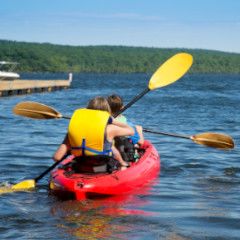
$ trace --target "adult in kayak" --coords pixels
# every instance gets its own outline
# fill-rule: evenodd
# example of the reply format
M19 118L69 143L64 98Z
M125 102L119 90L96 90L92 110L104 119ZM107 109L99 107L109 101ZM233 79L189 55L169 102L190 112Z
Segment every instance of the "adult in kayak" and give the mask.
M60 161L67 153L71 153L77 157L86 156L100 155L113 156L118 162L122 169L126 168L129 165L122 158L120 153L112 143L115 137L126 136L130 136L134 135L134 129L126 124L118 121L111 117L111 110L107 100L103 97L96 97L88 102L87 108L83 109L77 109L73 114L69 123L68 132L65 137L62 143L56 151L53 157L54 161Z

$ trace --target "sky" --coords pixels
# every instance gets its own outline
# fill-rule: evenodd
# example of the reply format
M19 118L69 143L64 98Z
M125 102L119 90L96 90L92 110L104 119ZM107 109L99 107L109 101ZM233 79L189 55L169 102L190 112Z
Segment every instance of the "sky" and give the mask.
M30 42L37 42L41 43L46 42L56 44L80 46L93 45L112 45L135 46L169 48L175 48L208 49L240 53L240 0L0 0L0 39Z

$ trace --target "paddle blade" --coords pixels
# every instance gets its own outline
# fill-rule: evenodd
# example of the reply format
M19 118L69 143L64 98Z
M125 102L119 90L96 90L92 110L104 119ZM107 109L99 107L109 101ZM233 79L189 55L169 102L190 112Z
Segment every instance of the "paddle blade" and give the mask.
M233 149L234 147L234 142L232 138L230 136L223 134L207 132L205 133L198 134L190 137L196 143L204 145L211 147L222 149Z
M1 186L0 189L0 195L2 194L6 194L18 191L28 191L33 189L34 187L35 189L36 184L35 180L25 180L17 184L13 185Z
M29 102L21 102L16 105L13 109L13 112L17 115L18 115L30 118L39 119L47 119L62 118L62 115L57 111L55 109L43 104L37 102L33 102L27 101Z
M6 194L14 192L14 190L9 186L1 186L0 189L0 196L2 194Z
M166 86L176 81L182 77L189 69L191 66L193 62L193 56L187 53L178 53L170 58L160 66L157 70L152 76L149 82L148 88L151 90Z
M36 184L35 180L31 179L32 180L25 180L12 186L11 188L14 190L26 190L35 188Z

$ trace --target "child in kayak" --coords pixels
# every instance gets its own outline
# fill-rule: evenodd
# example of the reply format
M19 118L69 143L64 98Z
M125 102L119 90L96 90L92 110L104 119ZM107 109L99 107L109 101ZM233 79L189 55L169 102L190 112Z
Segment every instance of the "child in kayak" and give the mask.
M130 122L127 119L124 115L121 114L115 118L116 120L129 125L135 128L135 132L133 136L130 136L131 141L132 139L133 144L137 144L142 145L144 142L144 138L142 130L142 126L136 125L135 126ZM121 97L118 95L115 94L108 96L107 100L111 109L112 116L116 115L123 107L123 101Z
M126 124L121 122L117 121L110 116L111 110L107 100L102 97L97 97L89 101L86 109L79 109L75 111L70 121L68 131L63 142L56 151L53 157L54 160L57 161L61 160L68 152L77 156L105 155L110 156L113 154L114 158L118 161L122 168L120 169L125 169L128 165L122 158L120 153L112 143L114 138L120 136L130 136L134 135L134 129Z
M142 130L142 126L136 125L135 126L127 120L127 118L121 114L115 118L116 120L129 125L133 127L134 129L134 135L127 138L116 138L115 140L115 144L119 150L122 156L125 161L135 161L139 158L137 148L144 143L144 139ZM113 116L115 116L123 107L123 101L121 97L119 95L113 94L107 98L109 104L111 109L112 115Z

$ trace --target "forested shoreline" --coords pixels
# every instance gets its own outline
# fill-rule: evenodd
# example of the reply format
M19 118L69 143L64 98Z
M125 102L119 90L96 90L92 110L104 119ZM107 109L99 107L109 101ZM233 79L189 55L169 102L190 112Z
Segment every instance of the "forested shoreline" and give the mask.
M17 70L19 72L71 72L120 73L141 73L154 72L159 65L176 53L181 52L187 52L193 55L194 59L194 63L189 73L240 73L240 54L209 50L172 48L156 48L138 47L116 46L77 46L59 45L47 43L35 43L12 41L4 40L0 40L0 61L14 61L19 63Z

